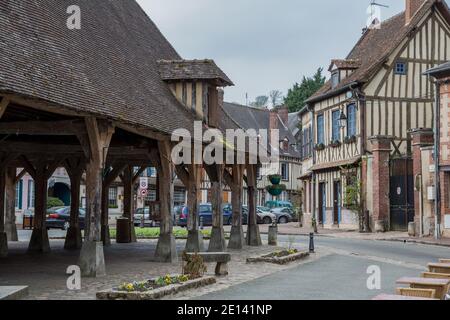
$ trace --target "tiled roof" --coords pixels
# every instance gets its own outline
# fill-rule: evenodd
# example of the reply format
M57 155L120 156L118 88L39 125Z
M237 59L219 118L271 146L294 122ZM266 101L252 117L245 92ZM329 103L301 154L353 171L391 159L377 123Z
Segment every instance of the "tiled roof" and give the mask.
M238 104L224 102L224 111L244 130L253 129L258 130L270 128L270 115L271 111L267 109L262 109L240 105ZM290 144L296 143L296 140L292 133L287 126L278 115L278 128L280 131L280 139L288 138ZM280 154L284 156L297 158L300 157L300 153L291 145L290 145L288 151L280 150Z
M168 81L173 80L208 80L216 82L217 85L222 86L231 86L234 84L223 71L217 66L213 60L162 60L158 61L161 78Z
M311 97L306 101L310 103L321 100L329 96L339 93L353 83L364 83L370 80L373 75L379 70L388 57L417 25L424 16L431 12L431 8L435 5L443 12L446 18L450 22L450 15L447 5L444 0L426 0L424 4L419 10L407 26L405 22L405 13L403 12L383 22L380 29L370 29L365 32L345 60L351 60L360 61L361 65L349 76L344 79L333 89L331 85L331 81L329 81Z
M41 99L77 112L95 115L137 126L151 128L164 133L171 133L174 129L181 128L192 130L194 118L192 114L177 101L166 84L161 78L158 71L157 60L180 60L181 58L155 25L134 0L109 1L105 0L23 0L17 1L1 0L0 8L0 93L11 93L27 97ZM66 12L69 5L78 5L81 10L81 30L69 30L65 24L69 16Z
M360 67L361 66L361 62L360 60L348 59L343 59L345 60L339 59L333 59L331 62L331 64L329 70L330 71L332 70L333 66L335 66L339 69L356 69Z

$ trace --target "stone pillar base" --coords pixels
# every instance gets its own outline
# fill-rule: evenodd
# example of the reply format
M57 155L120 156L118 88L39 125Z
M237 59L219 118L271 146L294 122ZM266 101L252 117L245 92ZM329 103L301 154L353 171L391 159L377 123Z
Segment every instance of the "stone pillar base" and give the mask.
M7 235L5 232L1 232L0 235L0 258L2 258L7 257L8 253L8 244Z
M255 247L262 246L262 242L260 234L259 226L257 225L249 225L248 227L246 241L249 246L253 246Z
M203 252L204 251L204 247L203 234L198 230L189 230L188 233L188 237L185 250L186 252L191 253Z
M224 232L223 228L215 227L213 227L211 231L211 237L209 245L208 252L223 252L226 250L226 246Z
M103 244L103 246L108 247L106 246L111 246L110 230L109 225L103 225L101 228L101 237Z
M5 226L5 230L7 237L8 241L13 242L17 242L18 240L18 236L17 227L15 223L6 223Z
M77 250L81 249L82 245L82 240L81 229L78 227L69 227L66 237L65 242L64 249L67 250Z
M414 222L410 222L408 225L408 235L411 237L415 237L416 235L416 224Z
M172 234L160 234L155 255L155 261L167 263L173 263L178 262L178 258L177 253L175 236Z
M134 222L131 222L130 228L131 228L130 232L131 240L132 243L136 243L137 241L136 231L135 229Z
M82 276L87 277L100 277L102 276L106 276L103 244L102 242L84 241L82 246L78 263L81 269Z
M276 226L271 226L269 227L268 238L268 245L271 246L276 246L279 244L277 243L278 227Z
M48 236L48 232L46 228L40 229L35 229L37 228L33 229L32 234L29 245L28 250L29 253L48 253L51 251L50 248L49 240Z
M236 250L240 250L244 248L245 242L245 238L243 228L242 226L232 226L230 235L230 239L228 243L228 249Z
M382 233L386 232L386 222L383 220L376 220L374 224L374 229L375 233Z
M217 263L215 270L215 275L218 276L227 276L229 274L228 271L228 264L226 263L219 263L221 262Z

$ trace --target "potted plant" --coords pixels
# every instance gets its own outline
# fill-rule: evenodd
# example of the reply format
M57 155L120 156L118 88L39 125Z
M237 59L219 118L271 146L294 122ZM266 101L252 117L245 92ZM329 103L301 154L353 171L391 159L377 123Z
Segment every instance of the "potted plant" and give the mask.
M272 185L279 185L282 179L282 176L278 174L273 174L275 175L270 175L268 176L268 180L270 181Z
M348 136L344 138L344 143L347 144L355 143L357 139L355 135L351 135L353 136Z
M333 148L337 148L341 146L341 142L338 140L333 140L330 142L330 146Z
M321 151L325 149L325 144L321 143L319 143L315 145L314 149L317 151Z
M283 191L287 190L286 189L286 186L281 184L277 185L273 185L269 186L266 187L267 192L273 196L276 197L281 195Z

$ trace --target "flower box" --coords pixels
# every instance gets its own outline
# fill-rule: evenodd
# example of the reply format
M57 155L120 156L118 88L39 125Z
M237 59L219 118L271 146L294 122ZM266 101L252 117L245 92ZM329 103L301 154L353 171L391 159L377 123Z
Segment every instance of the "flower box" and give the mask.
M303 259L309 256L309 252L301 252L297 250L283 250L268 254L257 257L247 258L247 263L258 263L262 262L267 263L272 263L282 265L289 263L294 261Z
M357 137L353 135L354 136L345 137L344 142L346 144L351 144L356 142L357 141Z
M316 144L314 148L316 151L320 151L325 150L325 144L321 143L317 144Z
M331 141L329 145L329 146L333 148L337 148L341 147L342 143L340 141L336 140L337 141Z
M143 282L139 283L127 284L134 286L126 289L127 283L119 287L104 291L97 292L96 297L99 300L156 300L188 290L206 286L216 283L216 277L203 277L195 279L190 279L186 281L181 281L177 283L169 284L158 284L161 279L174 278L178 278L182 276L168 276L161 278L156 278Z

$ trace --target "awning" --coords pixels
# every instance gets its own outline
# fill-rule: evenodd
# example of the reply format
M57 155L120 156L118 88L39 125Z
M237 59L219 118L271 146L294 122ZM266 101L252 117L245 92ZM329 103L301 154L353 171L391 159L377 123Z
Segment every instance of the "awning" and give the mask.
M308 180L312 178L313 171L312 173L312 171L308 171L308 172L302 175L297 179L300 180Z
M309 170L314 171L321 171L330 169L334 168L338 168L340 167L353 165L359 162L361 158L362 157L355 157L350 159L334 162L329 162L321 164L315 165Z

